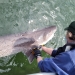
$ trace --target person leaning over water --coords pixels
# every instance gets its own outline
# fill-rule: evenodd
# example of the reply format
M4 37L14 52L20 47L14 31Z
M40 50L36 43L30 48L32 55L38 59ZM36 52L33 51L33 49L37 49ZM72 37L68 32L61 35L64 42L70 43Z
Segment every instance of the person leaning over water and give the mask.
M43 59L41 55L41 53L39 49L37 47L34 51L33 49L34 53L35 58L36 57L38 64L39 69L40 67L41 72L53 72L59 75L75 75L75 21L74 21L69 25L70 26L64 29L67 30L66 37L67 43L62 47L60 47L56 50L51 49L53 48L48 48L44 46L42 46L42 50L51 55L53 57Z

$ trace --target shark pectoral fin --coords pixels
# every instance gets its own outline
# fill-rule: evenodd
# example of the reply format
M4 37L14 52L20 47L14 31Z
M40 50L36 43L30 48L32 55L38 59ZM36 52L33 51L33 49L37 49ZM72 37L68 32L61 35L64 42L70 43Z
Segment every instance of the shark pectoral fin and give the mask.
M31 53L31 50L26 50L28 51L22 51L23 54L27 56L25 57L29 57Z
M24 54L24 56L25 54L27 58L30 64L31 64L34 59L34 53L33 49L35 48L39 48L37 49L42 50L41 47L42 49L42 45L32 44L29 49L22 51Z
M31 64L34 59L35 58L33 54L32 55L32 52L28 58L29 63Z
M31 64L34 59L34 55L32 54L32 50L26 50L28 51L23 51L23 54L26 55L27 58L30 64Z

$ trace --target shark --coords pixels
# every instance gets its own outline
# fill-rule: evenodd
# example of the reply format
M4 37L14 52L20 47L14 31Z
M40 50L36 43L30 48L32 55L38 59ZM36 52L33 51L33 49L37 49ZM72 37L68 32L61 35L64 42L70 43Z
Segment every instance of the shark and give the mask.
M24 53L24 55L26 55L28 59L29 63L33 63L32 62L34 59L34 55L30 52L32 52L32 46L35 45L37 46L44 45L48 42L54 37L54 33L56 32L57 28L56 26L51 26L47 27L44 28L40 29L39 29L35 31L28 32L22 33L12 34L10 35L0 36L0 57L5 57L11 55L16 54L20 52Z

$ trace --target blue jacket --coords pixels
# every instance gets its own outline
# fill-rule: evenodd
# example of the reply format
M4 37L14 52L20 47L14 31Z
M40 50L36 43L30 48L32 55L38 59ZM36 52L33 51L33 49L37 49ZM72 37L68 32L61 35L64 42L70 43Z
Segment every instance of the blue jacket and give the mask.
M63 46L62 48L64 49L61 49L61 48L56 51L55 50L52 52L52 56L54 57L46 58L38 63L38 65L41 71L44 72L53 72L58 74L59 75L75 75L75 46L71 47L72 48L68 51L65 51L65 48L63 48L67 46Z

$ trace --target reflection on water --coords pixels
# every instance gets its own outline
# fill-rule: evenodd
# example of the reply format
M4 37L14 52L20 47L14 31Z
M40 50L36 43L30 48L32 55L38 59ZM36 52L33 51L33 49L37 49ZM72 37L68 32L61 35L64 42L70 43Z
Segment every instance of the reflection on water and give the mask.
M54 25L58 26L56 27L58 28L56 33L54 37L51 41L46 44L46 46L56 48L63 45L65 43L64 36L64 28L68 26L69 25L71 21L75 20L74 18L75 12L75 1L73 0L65 0L67 1L63 0L62 1L60 0L54 0L56 1L50 0L0 0L0 35L4 35L16 33L28 31L30 31L43 28L49 26ZM0 58L0 73L4 75L10 75L15 74L13 75L19 74L24 75L30 73L28 74L33 73L40 72L38 68L37 69L36 60L34 60L32 64L29 64L27 58L22 53L18 53L18 54L2 58ZM43 56L45 57L49 56L45 53L43 53Z

